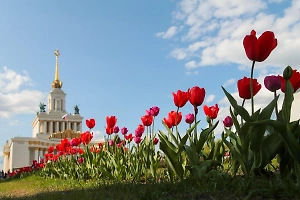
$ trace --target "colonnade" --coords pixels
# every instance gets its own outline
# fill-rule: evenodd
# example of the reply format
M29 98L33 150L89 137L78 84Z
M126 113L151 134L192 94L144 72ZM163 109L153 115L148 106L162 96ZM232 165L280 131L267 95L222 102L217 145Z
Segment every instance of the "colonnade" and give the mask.
M74 132L81 131L82 131L82 123L80 122L61 121L42 121L44 122L39 121L38 124L38 132L41 133L51 134L56 132L60 132L69 129L73 130Z

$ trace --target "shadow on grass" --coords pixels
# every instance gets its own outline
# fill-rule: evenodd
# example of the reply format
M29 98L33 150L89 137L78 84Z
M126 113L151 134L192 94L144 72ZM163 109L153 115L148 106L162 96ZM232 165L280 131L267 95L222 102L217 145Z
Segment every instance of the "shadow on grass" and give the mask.
M3 200L14 199L18 200L25 199L32 200L37 199L48 200L70 200L97 199L108 199L137 200L162 199L199 199L208 200L215 199L216 196L212 197L211 194L201 192L200 190L197 190L189 184L182 182L184 183L160 183L155 184L147 183L148 184L124 183L108 184L106 185L102 184L93 188L88 188L76 189L61 191L54 191L42 192L31 196L13 197L2 197Z
M90 182L85 185L82 185L78 182L66 182L62 180L47 180L39 179L40 183L27 181L27 184L32 184L36 183L32 188L36 190L35 194L30 196L24 191L26 187L17 189L16 187L12 193L15 195L11 197L0 195L0 199L8 200L9 199L14 199L18 200L25 199L32 200L37 199L48 200L75 200L94 199L99 200L103 199L142 200L160 199L165 200L171 199L190 200L205 200L220 199L225 200L252 199L256 200L267 199L299 199L300 196L296 190L290 192L284 191L282 184L275 184L278 183L277 178L267 179L263 178L253 182L249 186L242 177L232 177L222 173L212 172L196 180L191 178L181 182L169 183L171 182L151 183L127 183L115 182L117 183L99 181L97 182ZM69 184L68 187L58 187L64 184ZM44 184L40 187L38 186Z

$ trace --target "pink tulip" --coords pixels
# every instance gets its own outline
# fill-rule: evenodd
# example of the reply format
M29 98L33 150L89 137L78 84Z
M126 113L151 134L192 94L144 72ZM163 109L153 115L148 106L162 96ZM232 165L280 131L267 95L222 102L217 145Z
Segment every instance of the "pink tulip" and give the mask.
M124 136L125 135L128 133L128 129L125 127L124 126L121 130L121 132Z
M158 138L154 138L153 142L155 146L159 141L159 139Z
M160 108L156 106L152 106L154 107L150 108L151 115L153 116L157 116L159 114Z
M233 121L231 117L229 116L227 116L223 121L224 126L229 128L230 127L233 125Z
M119 131L119 127L117 126L116 125L113 129L114 134L115 133L118 133Z
M137 145L138 144L142 141L142 138L140 137L134 137L134 141Z
M110 140L109 142L109 146L113 146L114 144L114 140Z
M146 110L146 112L145 116L152 116L150 108L149 110Z
M264 84L267 89L272 92L273 92L281 88L282 84L281 86L281 81L279 76L271 75L273 76L266 76L264 79Z
M78 158L78 163L80 164L84 162L84 158L83 157L79 157L81 158Z
M185 117L185 122L189 124L192 124L194 121L194 114L187 114Z

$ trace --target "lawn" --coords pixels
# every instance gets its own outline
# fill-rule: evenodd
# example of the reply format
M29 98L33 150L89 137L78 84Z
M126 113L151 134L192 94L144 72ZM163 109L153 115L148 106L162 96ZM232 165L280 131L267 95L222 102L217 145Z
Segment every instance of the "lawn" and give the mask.
M116 182L110 181L97 180L85 182L73 180L46 179L37 175L32 175L22 178L7 179L0 182L0 199L52 199L70 199L74 200L91 199L178 199L202 199L206 200L215 199L228 199L232 200L237 199L300 199L299 191L288 183L290 182L285 183L279 180L276 174L271 177L263 177L247 182L241 176L232 177L227 174L216 171L212 171L199 179L186 179L180 182L171 183L167 181L162 181L154 183L149 182L145 183Z

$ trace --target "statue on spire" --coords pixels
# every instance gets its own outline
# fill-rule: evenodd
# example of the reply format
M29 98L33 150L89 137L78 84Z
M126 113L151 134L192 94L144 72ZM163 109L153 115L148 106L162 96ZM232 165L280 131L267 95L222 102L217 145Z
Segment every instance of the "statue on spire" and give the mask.
M58 62L58 58L60 55L60 53L58 49L56 49L54 53L56 57L56 65L55 74L55 78L52 84L52 88L61 88L62 86L62 82L60 82L59 77Z

